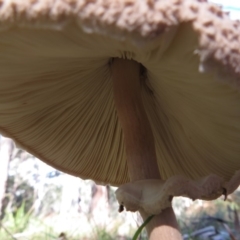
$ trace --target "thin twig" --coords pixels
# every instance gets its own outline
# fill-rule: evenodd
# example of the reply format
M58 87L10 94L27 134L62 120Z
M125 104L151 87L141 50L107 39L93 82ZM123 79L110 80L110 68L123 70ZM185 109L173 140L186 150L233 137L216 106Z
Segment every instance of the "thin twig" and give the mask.
M1 221L0 223L0 227L2 227L6 232L13 240L17 240L18 239L14 237L2 223Z
M224 223L222 223L223 226L228 233L230 237L231 240L236 240L236 239L228 225Z

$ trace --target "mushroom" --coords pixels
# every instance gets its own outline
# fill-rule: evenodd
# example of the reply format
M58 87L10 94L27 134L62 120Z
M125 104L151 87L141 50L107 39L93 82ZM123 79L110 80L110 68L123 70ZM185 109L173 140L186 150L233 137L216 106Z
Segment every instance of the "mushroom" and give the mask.
M144 219L151 213L157 214L147 226L150 239L181 239L176 220L171 205L171 198L176 195L186 195L192 198L212 199L235 190L239 184L240 154L240 94L239 90L240 72L240 23L232 20L219 7L202 0L93 0L2 0L0 7L0 132L13 139L20 146L50 165L64 172L86 179L90 178L99 183L120 186L117 195L119 202L133 211L139 210Z

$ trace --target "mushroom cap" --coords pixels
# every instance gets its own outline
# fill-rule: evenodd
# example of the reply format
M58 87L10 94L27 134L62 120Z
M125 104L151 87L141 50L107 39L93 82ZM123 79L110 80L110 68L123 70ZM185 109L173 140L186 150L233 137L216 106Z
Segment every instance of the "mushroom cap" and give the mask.
M223 13L219 7L201 0L160 0L156 1L130 0L23 0L2 0L0 6L0 132L13 139L20 146L47 163L60 170L85 179L92 179L99 183L106 183L119 186L129 181L123 136L114 105L109 59L116 57L132 59L142 64L146 70L142 80L142 98L154 135L160 174L163 180L179 174L195 180L214 173L226 182L230 181L236 170L240 169L240 94L239 90L240 76L240 22L230 20L227 14Z

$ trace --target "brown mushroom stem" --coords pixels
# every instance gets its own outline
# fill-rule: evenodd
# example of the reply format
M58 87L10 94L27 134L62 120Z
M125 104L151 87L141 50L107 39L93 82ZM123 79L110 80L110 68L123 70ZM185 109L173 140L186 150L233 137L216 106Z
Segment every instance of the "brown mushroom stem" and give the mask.
M160 179L160 174L158 168L153 134L143 104L141 95L140 72L140 64L132 60L120 59L114 59L111 67L113 80L114 98L119 119L123 130L126 149L127 160L130 179L132 181L147 179ZM164 239L175 240L182 239L180 232L179 234L178 226L175 215L172 208L168 208L158 215L155 216L147 226L148 235L150 240ZM144 220L148 217L146 213L140 212Z

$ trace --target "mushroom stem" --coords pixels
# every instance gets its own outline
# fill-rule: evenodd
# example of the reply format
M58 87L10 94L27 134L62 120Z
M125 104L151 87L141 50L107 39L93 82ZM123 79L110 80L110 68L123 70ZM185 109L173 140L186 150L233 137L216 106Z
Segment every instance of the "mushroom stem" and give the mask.
M130 60L115 58L111 67L113 80L114 98L117 112L123 132L126 150L127 161L130 179L132 181L147 179L160 179L160 174L158 168L153 134L143 104L141 95L140 72L140 64L132 60ZM178 226L175 215L172 208L167 208L161 213L155 216L147 226L147 230L150 240L164 239L173 240L178 240L182 239L181 235L178 229ZM141 211L140 213L144 220L149 216L145 212Z

